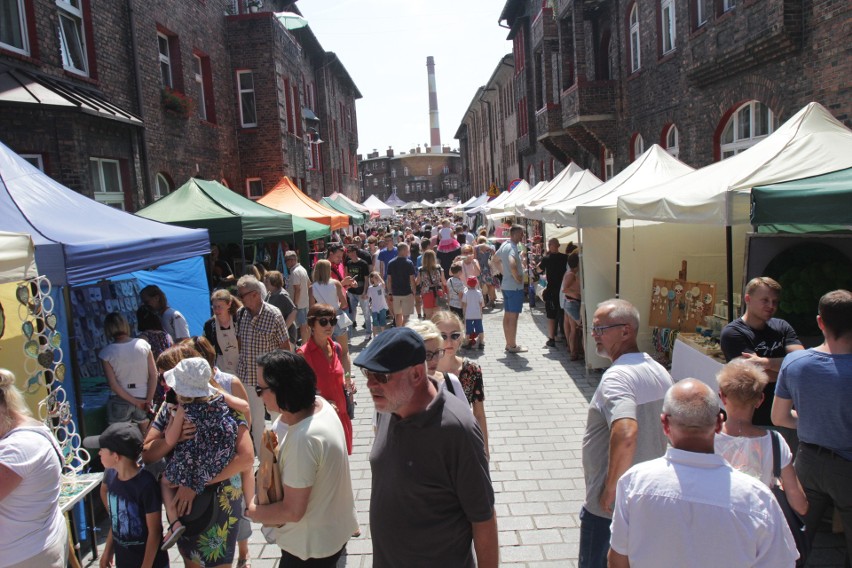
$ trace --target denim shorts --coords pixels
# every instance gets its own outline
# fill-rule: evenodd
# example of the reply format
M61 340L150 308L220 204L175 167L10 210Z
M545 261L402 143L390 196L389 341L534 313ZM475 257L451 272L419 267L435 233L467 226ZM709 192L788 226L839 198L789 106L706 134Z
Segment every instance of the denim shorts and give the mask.
M483 324L482 319L465 319L466 330L466 334L470 335L474 333L480 334L484 333Z
M133 422L135 423L142 422L148 419L145 411L134 406L118 396L110 396L107 403L107 418L108 424L127 422Z
M562 307L566 314L570 316L575 321L579 322L581 318L580 313L580 309L581 303L577 300L568 299L564 294L561 294L561 301Z
M380 310L371 312L372 325L378 327L385 327L387 324L388 309L382 309Z
M307 325L307 318L308 308L304 308L302 309L297 309L296 314L295 325L298 326Z

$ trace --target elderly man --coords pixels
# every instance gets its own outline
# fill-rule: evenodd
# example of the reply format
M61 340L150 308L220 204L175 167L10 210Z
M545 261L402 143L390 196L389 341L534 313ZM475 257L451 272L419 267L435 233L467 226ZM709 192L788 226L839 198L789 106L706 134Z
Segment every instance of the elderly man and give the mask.
M519 353L528 352L527 348L520 345L516 342L518 319L523 307L524 296L523 267L518 245L523 240L524 230L520 225L513 225L510 230L510 239L502 244L495 255L500 260L502 267L503 279L501 284L504 300L503 330L506 344L504 349L508 353Z
M639 351L636 340L640 321L638 310L627 300L611 299L599 304L595 313L591 330L598 355L611 360L613 364L604 373L591 401L582 448L582 459L586 488L586 498L580 513L580 538L579 567L584 568L606 568L611 519L617 480L631 465L662 456L666 448L665 436L659 426L658 419L665 391L673 384L669 373L648 355Z
M425 345L419 335L409 328L395 328L380 333L353 362L363 371L378 414L375 439L371 453L372 485L370 512L374 567L431 568L439 564L446 566L490 568L498 566L498 541L493 492L482 434L468 406L427 376Z
M292 350L285 321L279 309L263 300L261 283L254 276L242 276L237 283L238 296L244 305L238 310L234 319L240 347L237 371L237 375L246 387L251 413L251 428L256 456L260 450L265 421L265 411L262 399L253 388L257 384L256 361L258 357L276 349Z
M695 379L684 379L666 392L661 418L663 429L671 444L664 457L638 464L627 471L618 481L609 560L609 568L695 566L773 568L792 568L798 556L793 538L781 509L772 493L762 482L732 468L724 459L714 453L714 435L721 430L723 421L718 397L707 385Z
M815 348L794 353L786 357L780 369L771 417L775 424L798 430L799 443L795 467L808 499L809 509L805 517L806 535L811 542L828 505L833 503L840 514L846 538L846 566L852 554L852 412L849 407L852 402L852 293L846 290L835 290L822 296L819 303L817 321L825 340L823 344Z

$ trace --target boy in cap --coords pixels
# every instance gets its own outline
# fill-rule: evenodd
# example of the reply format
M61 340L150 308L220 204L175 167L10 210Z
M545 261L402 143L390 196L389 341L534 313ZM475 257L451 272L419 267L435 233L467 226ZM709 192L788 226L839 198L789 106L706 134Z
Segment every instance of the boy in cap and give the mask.
M114 557L116 567L137 566L145 568L161 568L169 566L168 555L160 549L162 540L161 497L157 481L149 471L141 469L137 463L142 452L143 438L138 427L131 423L113 423L99 436L87 437L83 445L92 448L100 448L99 455L105 470L100 492L102 500L110 518L110 528L100 561L101 568L112 566Z
M472 349L478 345L479 349L485 349L483 321L484 298L482 293L478 286L478 280L476 276L471 276L466 280L467 287L462 298L462 306L468 339L467 346Z

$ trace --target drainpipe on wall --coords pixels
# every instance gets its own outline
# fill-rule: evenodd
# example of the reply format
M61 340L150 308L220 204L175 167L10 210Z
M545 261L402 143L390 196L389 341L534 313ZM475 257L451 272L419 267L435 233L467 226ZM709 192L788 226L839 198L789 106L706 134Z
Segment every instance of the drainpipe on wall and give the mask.
M136 35L136 27L135 14L133 6L134 0L127 0L129 29L130 33L131 55L133 62L134 77L136 85L136 94L138 109L138 114L143 124L138 128L139 152L139 156L143 195L146 205L153 202L153 197L151 189L148 168L148 156L147 151L146 128L144 114L143 97L140 76L141 76L139 58L138 47Z

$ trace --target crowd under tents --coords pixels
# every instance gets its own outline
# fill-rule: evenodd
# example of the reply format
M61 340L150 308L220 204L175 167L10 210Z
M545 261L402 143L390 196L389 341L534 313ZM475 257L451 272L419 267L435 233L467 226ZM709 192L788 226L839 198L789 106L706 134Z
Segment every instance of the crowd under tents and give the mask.
M374 195L370 195L363 203L362 205L369 208L372 211L378 212L380 218L386 219L394 217L394 208L380 200L379 198Z
M275 210L287 213L325 225L329 226L332 231L348 227L350 223L348 215L343 214L336 210L319 204L301 191L286 175L269 191L256 202Z

